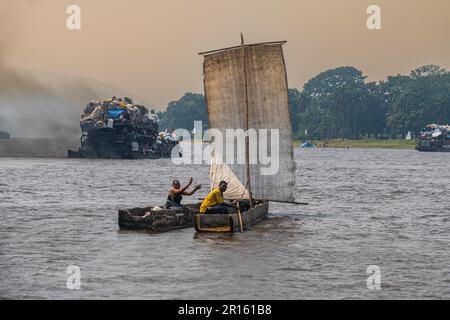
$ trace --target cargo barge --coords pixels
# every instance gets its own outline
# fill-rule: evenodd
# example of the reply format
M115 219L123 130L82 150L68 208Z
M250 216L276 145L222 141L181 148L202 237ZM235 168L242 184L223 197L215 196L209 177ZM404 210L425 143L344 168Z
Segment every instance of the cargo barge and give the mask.
M416 145L415 149L422 152L450 152L450 125L443 125L429 124L421 131L419 136L416 141Z
M114 98L102 102L96 101L91 102L87 105L81 118L80 125L82 133L80 140L81 147L76 151L68 150L68 158L95 158L118 159L148 159L167 158L171 157L173 149L178 145L177 139L172 136L171 132L163 132L159 133L159 126L153 112L149 113L148 109L142 105L134 104L130 98Z

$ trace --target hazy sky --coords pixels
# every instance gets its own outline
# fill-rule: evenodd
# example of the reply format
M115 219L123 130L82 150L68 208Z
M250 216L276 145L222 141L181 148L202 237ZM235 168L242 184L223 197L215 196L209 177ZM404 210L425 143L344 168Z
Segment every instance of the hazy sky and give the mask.
M239 32L243 32L247 43L286 39L285 52L290 87L301 88L305 81L328 68L349 65L359 68L372 80L380 80L391 74L406 73L417 66L433 63L450 69L450 0L182 0L0 0L0 47L4 64L18 68L75 75L95 79L122 89L159 108L188 91L203 92L202 77L202 59L197 52L240 44ZM71 3L81 6L82 30L72 32L66 28L66 9ZM370 31L366 28L367 8L371 4L380 5L382 12L382 30Z

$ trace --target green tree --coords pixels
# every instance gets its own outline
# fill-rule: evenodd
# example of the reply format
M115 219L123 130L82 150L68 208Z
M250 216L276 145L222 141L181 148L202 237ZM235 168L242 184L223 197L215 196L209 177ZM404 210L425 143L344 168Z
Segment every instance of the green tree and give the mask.
M358 138L363 134L377 133L384 125L384 115L379 101L378 94L374 84L366 85L365 81L366 77L360 71L353 67L340 67L335 69L331 69L321 73L306 83L302 92L300 106L298 116L299 129L302 133L306 128L310 137L317 138Z
M386 81L366 83L366 78L361 71L353 67L341 67L324 71L307 82L302 91L294 88L289 89L288 94L291 113L293 131L297 138L306 138L303 132L308 131L308 138L322 139L327 138L357 138L389 133L393 136L411 131L417 132L427 124L432 123L446 124L450 122L450 72L435 65L429 65L415 69L408 75L389 76ZM158 113L161 128L184 128L192 131L195 119L203 121L204 129L208 126L207 111L204 96L200 94L186 93L180 100L169 103L166 111Z
M189 93L185 93L178 101L174 101L169 103L165 111L157 114L160 121L159 125L162 130L167 129L176 129L181 128L191 130L194 128L194 121L203 121L203 129L206 129L208 125L208 120L205 100L203 94Z
M293 133L298 132L299 128L299 122L297 121L299 112L301 96L301 94L299 90L294 88L290 88L288 91L288 96L291 113L292 127Z
M391 135L404 134L408 131L417 132L427 124L432 123L446 124L450 119L450 73L436 65L428 65L416 69L411 72L409 76L388 77L388 82L384 84L387 98L387 124Z

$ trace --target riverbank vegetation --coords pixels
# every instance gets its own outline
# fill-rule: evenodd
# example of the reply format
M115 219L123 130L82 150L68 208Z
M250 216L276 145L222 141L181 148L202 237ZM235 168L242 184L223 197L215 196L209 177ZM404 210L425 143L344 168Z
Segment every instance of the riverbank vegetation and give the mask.
M358 140L346 139L331 139L329 140L312 140L311 142L318 147L337 148L364 148L371 149L369 148L380 149L402 149L411 150L415 148L415 140L389 139L385 140L377 139L362 139ZM304 141L298 140L294 142L294 147L297 147Z
M366 77L360 70L349 66L332 69L322 72L307 82L301 91L297 89L289 89L289 100L291 108L293 132L297 140L319 140L352 139L360 142L349 142L355 145L396 145L401 148L405 145L387 139L403 139L409 131L416 134L426 125L430 123L447 124L450 120L450 72L436 65L428 65L413 70L407 75L388 76L385 81L375 82L368 82ZM202 120L206 130L207 122L207 112L204 96L200 94L186 93L180 100L169 103L165 111L158 113L161 128L179 128L192 129L194 120Z

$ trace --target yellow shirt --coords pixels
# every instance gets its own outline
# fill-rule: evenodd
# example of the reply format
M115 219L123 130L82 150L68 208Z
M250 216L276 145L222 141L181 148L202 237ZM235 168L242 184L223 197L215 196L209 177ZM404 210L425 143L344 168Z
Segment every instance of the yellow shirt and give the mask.
M206 198L203 201L200 207L200 213L205 213L205 211L209 208L217 205L224 202L223 195L220 189L216 188L208 194Z

